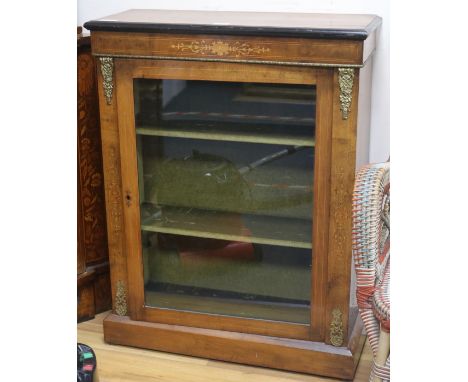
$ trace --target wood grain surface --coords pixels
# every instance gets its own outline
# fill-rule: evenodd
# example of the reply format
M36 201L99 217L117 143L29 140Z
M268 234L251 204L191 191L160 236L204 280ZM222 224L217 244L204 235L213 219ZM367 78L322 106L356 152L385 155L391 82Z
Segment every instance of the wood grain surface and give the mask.
M135 58L139 56L149 57L172 57L182 59L195 59L228 61L232 60L238 62L254 60L272 62L305 63L315 63L329 65L363 65L363 41L310 39L303 39L280 37L252 37L221 35L211 35L163 34L141 33L109 32L95 31L91 36L93 54L118 57L123 56L131 56Z
M95 59L91 54L90 39L80 36L81 31L79 27L77 43L77 183L78 187L77 210L78 243L77 262L77 290L78 298L77 317L78 321L92 318L97 313L108 310L111 306L110 286L107 241L107 234L104 193L100 125L99 118L99 105L95 71Z
M85 23L84 27L92 31L101 30L135 32L144 31L153 32L217 33L224 34L284 36L324 38L330 39L343 38L353 40L365 40L381 23L381 18L376 15L299 13L263 12L195 11L179 10L133 9L96 20Z
M361 320L356 321L355 326L351 331L352 335L347 342L349 346L337 347L320 342L316 342L227 331L191 327L132 320L126 316L109 314L103 322L105 342L113 344L132 346L155 350L230 362L333 377L334 378L352 379L355 374L359 356L362 350L365 338L362 334L363 326Z
M78 49L77 62L77 115L78 168L79 176L79 200L82 219L79 222L83 241L82 243L86 265L108 261L104 193L102 159L98 93L96 88L95 67L95 60L91 54L89 47L84 46Z
M170 61L121 60L115 59L115 67L117 88L116 92L118 123L120 142L121 169L123 197L125 201L123 208L123 218L125 226L128 288L129 316L135 320L200 327L265 335L282 336L291 338L323 340L323 333L312 332L309 325L230 317L197 314L166 309L146 308L144 298L143 277L140 228L141 226L139 204L138 176L133 94L133 78L168 78L237 81L253 81L261 83L280 83L315 84L319 78L324 88L332 88L332 78L329 70L312 70L300 67L285 67L262 65L251 66L246 64ZM322 111L322 117L332 111L327 99L322 101L322 90L319 96L319 104L328 109ZM315 327L320 331L322 323L320 309L316 309L317 314ZM312 286L318 295L322 296L325 292L321 283ZM316 229L327 230L326 222ZM330 91L324 93L325 98L332 96ZM319 276L315 270L312 279ZM324 126L325 130L330 126Z
M92 347L96 354L98 378L96 382L176 382L218 381L223 382L249 381L264 382L327 382L340 381L335 379L281 371L258 367L248 366L179 355L156 351L146 350L124 346L112 345L104 343L102 322L108 313L103 313L98 315L92 320L79 324L77 328L77 336L78 342L84 343ZM371 350L367 341L355 375L354 382L367 382L369 377L372 358Z
M113 61L113 99L106 99L103 89L103 74L98 70L98 75L109 252L115 313L104 321L106 342L123 344L232 362L352 379L363 342L361 323L349 314L351 270L351 204L358 140L360 147L365 140L368 109L361 98L360 87L370 80L370 70L364 74L361 82L359 71L375 48L375 29L366 30L372 17L363 21L366 39L324 38L293 38L288 35L234 35L223 28L219 33L185 32L168 29L164 32L142 31L127 32L94 30L91 37L93 53L101 60ZM314 198L313 257L310 326L224 317L220 318L170 311L163 313L145 308L140 229L138 169L134 120L133 78L199 80L317 85L316 144ZM153 372L159 380L233 380L245 378L250 373L255 376L246 380L271 380L255 370L267 370L206 360L194 362L199 365L222 365L229 370L236 370L236 376L227 377L220 366L208 372L200 370L198 375L189 365L185 371L177 363L165 368L162 363L148 374L139 374L141 362L117 358L113 361L120 367L121 380L133 380L125 374L132 369L138 380L148 380ZM349 73L354 72L354 86L340 80L339 73ZM290 380L299 374L276 372L279 380ZM115 309L122 299L127 301L129 310ZM314 381L329 380L310 376L300 380ZM169 356L183 360L197 360L186 356ZM139 350L140 354L167 354ZM358 110L362 111L358 135ZM116 289L124 291L116 298ZM351 95L351 105L345 103Z
M330 163L331 167L330 182L330 215L328 237L329 237L327 266L328 270L328 281L326 316L326 327L330 329L333 318L333 311L338 308L342 314L343 338L347 338L349 303L351 276L351 259L352 255L351 240L352 192L353 194L356 154L356 131L358 106L359 82L359 71L355 70L352 92L352 100L348 119L343 119L340 107L340 91L337 70L334 74L334 95L332 116L333 120L331 135ZM328 332L325 342L331 343L330 332Z
M116 286L119 281L126 289L127 277L126 258L124 252L124 230L122 214L123 203L122 199L121 182L120 157L120 147L117 122L116 103L107 104L103 89L103 76L98 63L97 73L99 100L101 135L101 141L103 157L103 166L106 210L107 234L109 261L111 265L111 275L112 305L115 310L115 306Z

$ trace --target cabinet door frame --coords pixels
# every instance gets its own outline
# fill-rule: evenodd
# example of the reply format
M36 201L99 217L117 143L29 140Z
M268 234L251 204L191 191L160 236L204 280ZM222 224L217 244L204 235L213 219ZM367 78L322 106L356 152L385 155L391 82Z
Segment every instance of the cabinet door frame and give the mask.
M120 147L120 164L122 183L123 220L125 229L125 247L127 271L128 315L134 320L239 332L271 336L317 341L324 341L326 334L325 325L327 292L329 275L327 271L328 257L330 196L331 150L333 115L334 69L256 64L178 61L170 60L115 59L115 95ZM190 312L145 306L144 297L143 263L141 245L138 178L133 90L133 81L136 78L226 81L302 84L317 85L316 118L316 139L314 173L314 199L312 245L313 251L311 277L310 324L303 324Z

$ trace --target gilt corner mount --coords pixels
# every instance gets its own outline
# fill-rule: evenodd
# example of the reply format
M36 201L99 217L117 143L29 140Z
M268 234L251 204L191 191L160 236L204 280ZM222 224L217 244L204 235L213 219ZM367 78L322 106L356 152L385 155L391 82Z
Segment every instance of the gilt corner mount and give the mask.
M125 285L123 281L119 280L117 283L116 287L115 304L115 310L116 314L120 316L124 316L127 315L127 295Z
M109 106L112 102L113 90L113 69L114 65L112 57L99 57L101 65L101 71L103 79L103 86L104 94L106 98L106 102Z
M343 345L343 331L342 314L340 310L341 309L335 308L332 312L332 321L330 327L330 341L333 346L337 346L338 347Z
M339 81L340 95L339 97L340 101L340 108L342 115L342 119L347 120L348 118L352 100L352 94L354 78L354 68L338 68L338 72L339 76L338 81Z

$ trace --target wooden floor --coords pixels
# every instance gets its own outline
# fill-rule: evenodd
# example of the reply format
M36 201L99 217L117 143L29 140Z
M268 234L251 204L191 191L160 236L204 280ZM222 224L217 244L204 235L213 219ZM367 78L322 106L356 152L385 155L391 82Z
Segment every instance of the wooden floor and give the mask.
M312 382L332 382L337 380L329 378L320 377L229 363L135 348L105 344L103 338L102 322L108 312L97 315L93 320L78 324L78 342L86 344L92 347L96 354L98 364L97 371L98 379L94 382L146 382L231 382L240 381L269 382L291 382L295 381ZM367 382L369 377L372 356L368 342L366 344L355 377L354 382Z

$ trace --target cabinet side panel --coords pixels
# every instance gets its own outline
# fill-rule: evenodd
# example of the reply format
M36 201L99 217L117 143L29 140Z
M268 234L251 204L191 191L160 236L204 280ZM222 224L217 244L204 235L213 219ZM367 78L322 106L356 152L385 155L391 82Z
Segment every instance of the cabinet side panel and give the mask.
M356 154L356 170L369 162L370 144L370 132L371 110L371 96L372 74L372 58L369 58L366 63L365 67L360 70L359 81L359 91L357 125ZM350 303L350 307L357 307L356 294L356 279L354 266L354 262L351 262L351 280Z
M322 341L325 336L324 324L326 303L327 285L327 272L329 213L330 193L330 167L331 145L333 98L333 69L323 70L317 70L317 106L316 119L316 145L315 150L314 189L313 243L312 288L311 337L317 334Z
M377 36L377 32L378 31L374 30L363 43L363 62L365 62L370 59L370 57L375 50L376 48Z
M372 58L369 58L364 67L360 70L359 79L359 91L357 125L356 159L356 169L368 163L369 163L370 130L371 112L371 97L372 75Z
M327 331L326 342L338 346L343 345L348 337L349 303L351 274L352 242L351 236L352 228L352 197L355 175L356 149L356 132L358 104L357 99L359 84L359 75L358 70L353 70L354 76L352 83L351 102L347 119L343 117L340 95L346 95L346 88L350 89L348 84L342 84L340 90L339 75L339 70L335 70L334 78L333 117L330 188L331 186L328 267L328 290L326 316L326 325Z
M112 306L116 312L116 297L118 284L122 286L120 294L125 294L127 282L126 256L124 250L124 230L122 212L122 198L120 164L120 151L116 109L116 98L112 99L110 104L107 103L103 87L103 78L98 61L97 70L101 131L103 161L105 193L109 259L111 274ZM120 295L119 302L126 300ZM116 84L114 80L114 88Z

